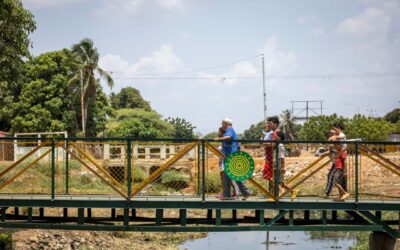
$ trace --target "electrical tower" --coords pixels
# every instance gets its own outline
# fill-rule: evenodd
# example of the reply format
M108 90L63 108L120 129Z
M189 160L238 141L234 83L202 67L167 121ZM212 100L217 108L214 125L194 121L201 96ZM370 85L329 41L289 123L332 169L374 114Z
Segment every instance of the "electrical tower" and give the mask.
M323 114L323 100L313 100L315 101L306 100L304 101L291 101L292 105L291 112L293 121L294 120L306 121L310 118L309 117L317 115L318 116Z

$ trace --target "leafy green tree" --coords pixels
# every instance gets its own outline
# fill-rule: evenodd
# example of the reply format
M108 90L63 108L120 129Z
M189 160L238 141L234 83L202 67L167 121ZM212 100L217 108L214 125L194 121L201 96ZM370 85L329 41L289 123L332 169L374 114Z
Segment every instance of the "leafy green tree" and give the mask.
M330 130L333 123L337 122L345 126L345 124L349 120L341 116L338 117L336 114L332 114L334 115L324 116L326 115L312 117L307 121L306 121L301 129L299 134L299 138L302 140L326 140L328 139L329 131Z
M257 140L261 138L260 137L264 128L264 121L261 121L261 122L251 125L250 128L244 131L241 139L253 140Z
M194 131L193 131L196 127L194 126L189 122L182 118L171 118L169 117L165 120L168 122L172 125L175 131L173 137L176 138L184 138L191 139L195 138Z
M34 18L31 12L23 8L22 4L20 0L2 0L0 3L0 130L9 130L11 125L13 103L17 101L21 90L24 59L29 58L30 56L29 50L31 43L29 36L36 28Z
M389 134L393 131L394 127L391 123L383 119L379 118L366 117L358 114L353 117L352 119L347 122L346 126L346 130L345 130L347 138L360 138L369 141L384 141L388 138Z
M80 96L81 110L82 134L86 137L86 124L88 115L88 111L90 99L94 99L97 92L97 81L95 73L96 73L105 80L111 89L114 84L113 80L111 77L106 71L99 67L98 63L99 59L99 54L96 48L95 48L92 39L86 38L74 45L73 44L72 50L77 56L80 60L81 65L80 65L78 70L75 71L73 77L69 81L70 85L75 89L76 93Z
M203 136L203 139L213 139L217 137L218 136L218 132L211 132Z
M107 126L107 132L109 136L116 137L126 137L145 138L149 139L154 138L172 138L175 132L173 126L168 122L162 119L160 115L154 111L147 111L143 109L120 109L115 111L114 118L110 120Z
M77 58L67 49L45 53L31 60L26 63L25 83L22 88L20 97L18 102L14 103L12 112L14 116L11 122L13 132L34 132L57 131L68 131L70 135L75 136L79 130L78 122L80 118L79 105L79 101L68 88L68 80L70 73L76 70ZM98 92L95 99L90 102L93 112L89 114L90 125L87 127L90 128L91 136L94 136L105 129L107 106L108 105L106 96L102 91L100 86L97 87Z
M384 116L384 119L389 122L394 123L400 122L400 108L397 108L388 113Z
M134 88L130 87L125 87L127 88L122 88L120 92L116 94L112 93L111 92L110 98L111 102L111 106L115 109L130 108L130 109L139 108L143 109L147 111L151 111L150 103L148 101L144 100L140 93L140 91Z

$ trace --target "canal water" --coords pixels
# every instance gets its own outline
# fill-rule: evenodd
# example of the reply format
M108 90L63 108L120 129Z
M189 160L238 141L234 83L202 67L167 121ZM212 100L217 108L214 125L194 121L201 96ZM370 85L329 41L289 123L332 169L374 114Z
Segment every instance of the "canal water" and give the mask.
M355 235L345 234L331 235L328 237L321 236L321 233L305 232L269 232L268 237L266 232L220 232L218 233L209 233L207 237L194 240L188 240L178 247L181 250L204 250L206 249L215 250L219 249L234 250L252 249L257 250L297 250L342 249L348 249L356 244L356 239Z

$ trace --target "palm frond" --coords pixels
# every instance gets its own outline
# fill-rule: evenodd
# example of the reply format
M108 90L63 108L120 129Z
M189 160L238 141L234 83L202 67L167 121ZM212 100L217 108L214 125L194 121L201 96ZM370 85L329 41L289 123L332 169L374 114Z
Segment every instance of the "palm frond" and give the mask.
M110 74L106 71L99 67L97 67L97 71L100 76L101 77L106 80L107 84L110 88L111 90L114 85L114 82Z

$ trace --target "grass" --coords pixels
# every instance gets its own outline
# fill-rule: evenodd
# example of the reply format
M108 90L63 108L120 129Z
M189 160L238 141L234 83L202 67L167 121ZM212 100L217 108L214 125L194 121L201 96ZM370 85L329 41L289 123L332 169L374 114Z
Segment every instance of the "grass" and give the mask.
M0 233L0 249L12 249L12 234L10 232L6 232L4 233Z

